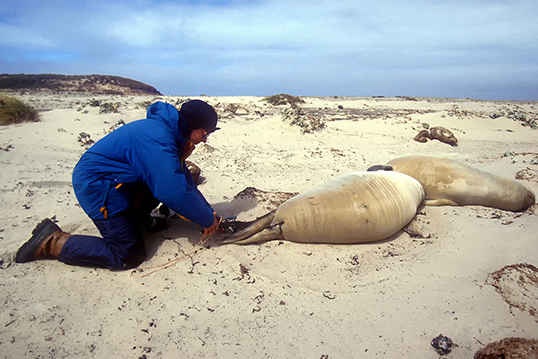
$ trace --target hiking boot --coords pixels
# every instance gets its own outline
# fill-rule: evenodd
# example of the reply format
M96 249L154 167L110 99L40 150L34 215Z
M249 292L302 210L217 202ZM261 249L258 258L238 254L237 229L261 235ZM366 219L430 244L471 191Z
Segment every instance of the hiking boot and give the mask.
M53 222L50 219L46 218L32 231L32 236L26 243L21 246L16 255L16 263L24 263L40 259L58 258L62 249L64 244L71 235L68 233L64 232Z

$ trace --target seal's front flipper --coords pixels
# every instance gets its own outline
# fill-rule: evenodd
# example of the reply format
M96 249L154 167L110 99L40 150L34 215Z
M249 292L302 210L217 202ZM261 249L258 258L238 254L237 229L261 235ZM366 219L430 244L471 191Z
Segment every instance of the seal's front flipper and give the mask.
M423 234L422 230L415 217L411 222L406 225L403 229L407 234L414 238L424 238L424 234Z
M426 199L424 202L425 205L430 206L460 206L460 204L448 199Z
M275 216L275 211L272 211L261 217L251 222L236 222L236 226L231 228L238 231L233 234L224 237L224 239L220 242L224 244L237 243L241 242L241 244L252 243L263 240L257 240L251 241L249 237L253 236L264 230L270 226ZM248 238L249 240L245 242Z

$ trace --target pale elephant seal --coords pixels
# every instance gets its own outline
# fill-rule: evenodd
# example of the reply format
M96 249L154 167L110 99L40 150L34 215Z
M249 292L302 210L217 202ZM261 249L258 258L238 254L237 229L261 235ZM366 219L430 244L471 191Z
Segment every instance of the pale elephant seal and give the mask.
M275 210L256 220L246 228L224 239L223 243L245 244L278 239L304 243L360 243L381 240L389 237L399 231L415 217L418 207L424 199L424 191L419 182L405 174L389 171L378 172L354 172L337 177L315 188L290 199L283 203Z
M394 171L404 173L418 180L422 185L426 194L425 204L434 206L449 205L480 205L513 211L522 211L535 203L535 196L526 186L513 179L505 178L480 170L460 162L444 158L421 156L409 156L388 161L388 165L392 166Z

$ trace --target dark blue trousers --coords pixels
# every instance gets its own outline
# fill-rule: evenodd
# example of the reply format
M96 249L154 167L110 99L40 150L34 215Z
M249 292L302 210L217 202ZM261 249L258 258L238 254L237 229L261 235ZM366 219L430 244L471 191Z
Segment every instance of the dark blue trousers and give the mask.
M66 242L61 251L59 260L70 265L102 267L112 269L128 269L138 266L146 259L146 251L141 230L147 227L154 221L149 214L160 202L152 196L149 190L143 195L143 201L140 201L140 192L138 192L138 201L131 209L113 217L105 219L92 219L102 237L82 235L72 235Z

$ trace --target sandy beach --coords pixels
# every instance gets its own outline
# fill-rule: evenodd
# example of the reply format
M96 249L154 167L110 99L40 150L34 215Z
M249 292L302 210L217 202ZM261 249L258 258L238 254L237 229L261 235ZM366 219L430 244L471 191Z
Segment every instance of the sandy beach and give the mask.
M149 258L141 267L174 264L150 274L152 268L136 273L69 266L54 260L14 264L15 251L30 237L31 231L44 217L55 218L65 232L98 235L97 230L78 204L71 186L71 172L84 150L118 126L145 117L145 103L159 100L175 104L187 97L116 96L73 94L29 93L18 96L41 112L41 121L0 127L0 149L2 205L0 209L0 358L439 358L430 341L440 335L450 338L454 345L446 358L470 358L487 344L507 337L538 338L538 219L534 207L519 213L478 206L420 207L417 219L424 235L417 239L402 231L384 241L350 245L309 244L275 241L244 246L219 244L216 236L199 248L200 230L195 224L173 218L168 229L145 237ZM287 105L272 106L260 97L191 97L205 100L218 110L220 130L210 136L207 144L198 145L189 159L201 168L201 190L218 214L249 221L273 209L287 193L301 193L344 173L359 171L407 155L427 155L451 158L498 175L518 180L538 195L538 133L523 120L538 119L538 103L429 98L303 97L303 116L325 124L325 128L308 134L282 117ZM420 130L443 125L458 139L457 147L435 140L422 143L413 140ZM117 113L100 113L100 107L88 104L93 100L117 105ZM504 292L492 273L511 267L512 277L502 277Z

